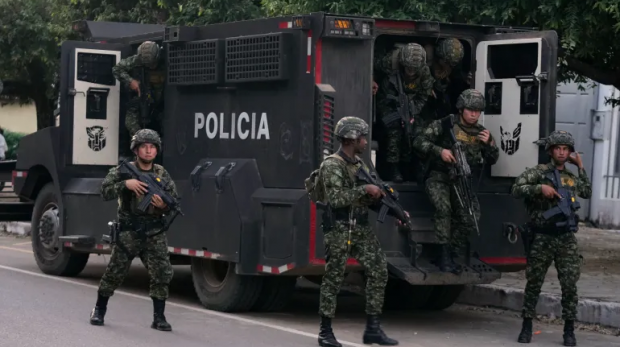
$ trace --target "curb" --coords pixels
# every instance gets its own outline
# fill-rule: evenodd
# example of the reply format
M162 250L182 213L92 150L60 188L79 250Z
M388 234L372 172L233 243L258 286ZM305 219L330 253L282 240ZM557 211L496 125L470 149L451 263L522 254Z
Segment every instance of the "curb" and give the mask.
M458 303L476 306L487 306L521 312L524 295L524 290L492 285L473 285L471 286L466 286L457 301ZM620 303L599 301L591 299L580 299L577 308L577 321L584 323L595 324L616 328L620 328ZM536 314L561 318L562 309L561 304L561 296L556 294L546 293L541 293L538 302L536 309Z
M27 222L0 222L0 232L4 232L10 234L24 236L29 235L31 230L31 225Z

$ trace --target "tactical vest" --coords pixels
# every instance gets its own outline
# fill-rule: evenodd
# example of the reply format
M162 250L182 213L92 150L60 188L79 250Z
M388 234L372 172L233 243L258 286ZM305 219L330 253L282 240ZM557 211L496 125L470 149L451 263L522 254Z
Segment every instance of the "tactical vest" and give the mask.
M480 141L477 137L482 128L480 126L476 125L468 129L461 127L458 123L460 119L453 126L453 130L457 140L461 143L469 164L474 172L481 163L482 158L481 153L477 153L478 158L473 158L477 151L474 147L479 145ZM438 144L441 148L448 149L452 149L452 142L448 132L444 132ZM432 169L446 173L448 172L449 166L439 158L437 158L431 167Z

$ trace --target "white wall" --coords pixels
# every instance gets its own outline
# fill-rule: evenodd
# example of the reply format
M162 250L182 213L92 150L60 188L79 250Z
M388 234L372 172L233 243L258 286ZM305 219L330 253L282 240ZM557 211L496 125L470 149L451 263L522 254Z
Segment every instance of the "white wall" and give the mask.
M11 105L0 105L0 127L15 132L19 132L29 134L37 131L36 107L33 104L21 106L17 104Z
M598 102L597 109L593 111L593 130L591 134L594 141L594 155L592 175L593 193L590 208L590 219L601 227L619 229L620 225L620 174L615 172L616 161L620 159L617 150L620 139L619 133L620 127L620 113L618 107L613 108L609 105L605 105L605 98L620 98L620 91L611 86L598 85Z

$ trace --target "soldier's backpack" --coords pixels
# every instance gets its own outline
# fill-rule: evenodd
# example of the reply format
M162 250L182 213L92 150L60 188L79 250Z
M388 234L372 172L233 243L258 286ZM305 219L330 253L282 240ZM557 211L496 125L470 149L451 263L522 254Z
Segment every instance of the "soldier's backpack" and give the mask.
M325 188L322 178L319 173L320 173L320 168L313 171L308 178L306 178L304 182L306 191L308 193L309 199L315 203L326 203ZM328 155L324 160L334 159L339 160L342 164L346 164L345 160L341 156L337 154Z

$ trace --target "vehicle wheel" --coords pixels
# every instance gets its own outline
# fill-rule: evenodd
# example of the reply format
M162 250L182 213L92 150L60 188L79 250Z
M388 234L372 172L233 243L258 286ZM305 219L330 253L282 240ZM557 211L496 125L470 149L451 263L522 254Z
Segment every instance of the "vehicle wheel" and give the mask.
M400 310L412 310L419 309L425 306L434 289L434 286L424 286L418 285L414 286L403 280L398 278L390 278L387 284L385 294L385 300L384 304L385 310L399 311Z
M59 200L54 191L54 187L53 183L48 183L42 188L37 197L34 205L31 222L31 238L33 251L37 265L43 273L51 275L73 277L79 275L86 265L91 254L75 253L62 249L59 239L62 233L61 224L60 205Z
M429 310L443 310L453 305L458 298L460 294L464 288L464 285L436 285L432 290L431 294L423 308Z
M194 287L197 295L203 306L209 309L224 312L240 312L249 311L256 301L259 294L261 293L263 278L259 276L245 276L236 274L235 271L234 263L209 259L197 258L192 258L191 268Z
M252 308L253 311L266 312L280 311L286 306L295 290L297 281L297 277L293 276L270 276L266 277L263 277L263 284L260 295L258 297Z

